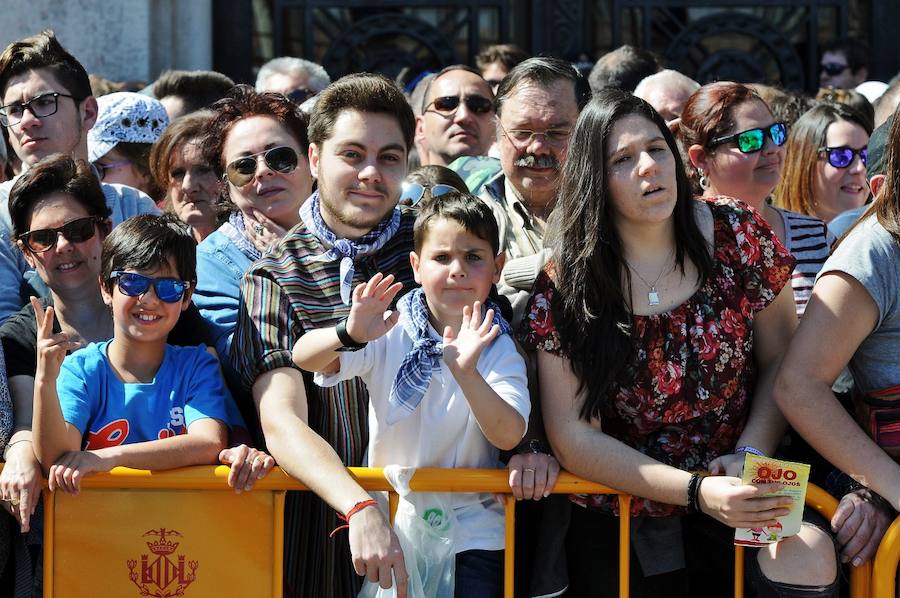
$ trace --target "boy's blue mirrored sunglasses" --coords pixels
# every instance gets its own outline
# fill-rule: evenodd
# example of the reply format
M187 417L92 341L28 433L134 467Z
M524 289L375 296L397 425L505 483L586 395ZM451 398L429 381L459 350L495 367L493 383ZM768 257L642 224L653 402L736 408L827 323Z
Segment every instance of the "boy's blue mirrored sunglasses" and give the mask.
M114 271L110 275L110 280L117 282L119 290L125 295L133 297L145 294L152 284L156 296L162 301L168 303L175 303L181 300L190 283L169 277L152 278L134 272Z
M438 184L431 186L427 186L416 183L403 182L402 187L402 191L399 202L402 205L416 206L423 197L426 191L430 189L431 197L439 197L447 193L458 190L450 185L442 184Z

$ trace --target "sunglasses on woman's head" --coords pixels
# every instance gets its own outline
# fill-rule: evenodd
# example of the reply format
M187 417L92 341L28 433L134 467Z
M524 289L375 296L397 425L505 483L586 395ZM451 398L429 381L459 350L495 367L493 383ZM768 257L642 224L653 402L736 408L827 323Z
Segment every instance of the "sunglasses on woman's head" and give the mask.
M18 239L32 252L39 253L47 251L56 245L60 233L71 243L80 243L91 239L95 234L95 224L105 221L99 217L84 217L69 222L60 227L32 230L19 235Z
M477 114L485 114L493 111L493 103L489 98L478 95L469 95L461 99L459 96L443 96L435 98L429 106L436 112L444 114L449 114L455 112L458 108L462 99L470 112ZM427 107L425 112L430 111Z
M764 147L766 135L770 138L776 146L781 146L786 142L787 126L783 123L775 123L767 127L754 128L727 136L717 138L710 141L707 147L712 148L722 144L734 142L741 153L753 153L761 150Z
M423 185L416 183L402 183L402 192L398 203L404 205L415 206L423 197L426 191L429 190L432 198L439 197L453 191L459 191L450 185L440 184L431 186Z
M272 170L284 174L292 172L298 166L298 156L295 150L286 146L281 146L237 159L226 165L225 176L228 181L236 187L242 187L253 179L257 171L258 157L262 156L266 164Z
M868 153L867 146L859 149L854 149L847 146L842 146L838 147L823 147L819 149L825 156L829 164L834 167L842 169L850 166L853 162L854 156L858 154L863 166L867 166Z
M169 277L161 277L157 278L149 277L134 272L114 271L110 273L110 280L116 282L120 291L126 296L135 297L146 293L151 284L158 299L167 303L177 303L181 300L190 283Z

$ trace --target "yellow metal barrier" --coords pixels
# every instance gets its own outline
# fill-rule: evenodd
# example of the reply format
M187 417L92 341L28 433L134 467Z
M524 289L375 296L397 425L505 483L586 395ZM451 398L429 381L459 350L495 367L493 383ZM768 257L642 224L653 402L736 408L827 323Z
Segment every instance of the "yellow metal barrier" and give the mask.
M115 596L184 596L188 598L229 595L281 597L282 588L282 559L284 492L308 489L277 467L250 492L237 495L225 484L229 468L203 466L163 472L140 471L120 468L84 479L80 497L45 492L44 596L56 598L78 598L99 594ZM417 469L409 487L414 491L509 493L506 470ZM610 488L562 472L553 493L619 494L620 513L629 513L631 497ZM505 509L506 519L504 588L506 597L513 597L515 499L508 495ZM380 468L350 468L350 473L368 491L392 491ZM630 517L620 517L619 579L629 580L630 542ZM838 503L822 490L810 484L806 502L830 519ZM851 598L868 597L869 565L852 570ZM890 556L879 555L894 572L900 553L900 529L894 525L889 532L896 547ZM735 598L743 596L743 550L737 547L735 561ZM629 583L620 583L619 597L628 598ZM396 511L396 495L391 493L391 516ZM241 553L240 565L235 562L235 550Z
M896 576L898 564L900 560L900 518L897 518L888 529L880 544L874 560L874 565L872 575L872 598L896 598Z

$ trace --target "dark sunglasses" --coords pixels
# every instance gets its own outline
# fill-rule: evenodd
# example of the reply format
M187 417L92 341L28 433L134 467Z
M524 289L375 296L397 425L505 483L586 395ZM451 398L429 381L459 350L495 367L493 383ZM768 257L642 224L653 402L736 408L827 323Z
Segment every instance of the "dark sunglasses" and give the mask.
M459 96L443 96L435 98L430 104L437 113L448 114L455 112L458 108L462 99L470 112L477 114L487 114L493 110L493 102L489 99L483 96L477 95L469 95L461 99Z
M84 217L69 222L60 227L34 230L23 233L17 237L29 250L35 253L45 252L56 245L60 233L71 243L79 243L92 239L96 232L95 224L103 222L104 218L96 217Z
M708 147L711 148L727 143L735 142L740 152L745 154L757 152L763 149L766 135L770 138L776 146L781 146L786 142L787 126L783 123L775 123L769 126L751 129L730 135L714 139L709 142Z
M151 284L158 299L167 303L177 303L181 300L190 283L169 277L152 278L134 272L114 271L110 273L110 281L116 281L119 289L126 296L135 297L146 293Z
M432 198L440 197L450 192L459 191L450 185L443 184L439 184L431 186L423 185L416 183L402 183L402 192L399 200L399 204L404 205L414 206L424 197L426 190L430 190L430 194Z
M845 64L828 62L820 65L821 71L822 71L831 76L835 76L841 73L848 68L849 65Z
M287 93L286 97L297 105L301 104L316 94L316 92L312 90L305 88L296 88Z
M298 166L298 156L295 150L286 146L281 146L237 159L226 166L225 175L228 181L236 187L242 187L251 181L256 174L259 156L263 156L266 165L272 170L284 174L292 172Z
M824 147L819 149L820 152L824 153L829 164L834 167L843 169L848 167L853 163L854 156L858 154L863 165L867 167L868 153L867 146L857 150L846 146L839 147Z

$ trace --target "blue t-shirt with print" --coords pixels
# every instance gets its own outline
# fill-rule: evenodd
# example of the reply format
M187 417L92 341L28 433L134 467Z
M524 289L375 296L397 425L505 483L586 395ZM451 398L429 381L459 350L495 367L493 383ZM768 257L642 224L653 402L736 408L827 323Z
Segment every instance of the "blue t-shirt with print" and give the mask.
M216 359L201 345L194 347L166 346L162 363L153 381L149 383L123 383L112 369L106 354L110 341L91 344L65 358L56 384L63 418L82 432L84 450L88 450L160 439L186 433L192 422L205 418L215 418L229 425L243 425L227 390Z

